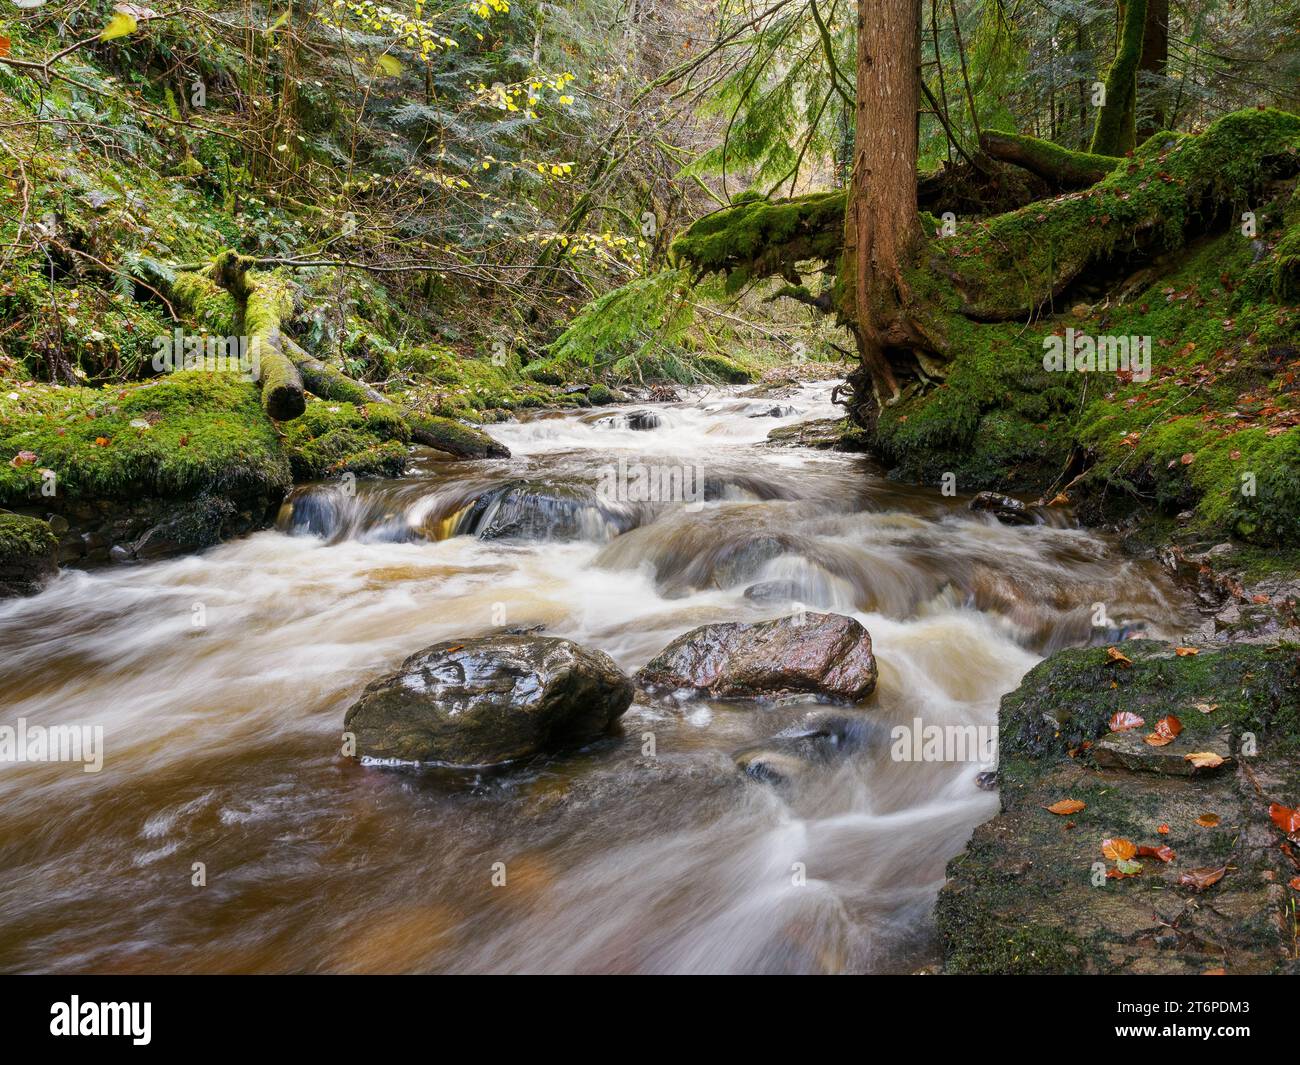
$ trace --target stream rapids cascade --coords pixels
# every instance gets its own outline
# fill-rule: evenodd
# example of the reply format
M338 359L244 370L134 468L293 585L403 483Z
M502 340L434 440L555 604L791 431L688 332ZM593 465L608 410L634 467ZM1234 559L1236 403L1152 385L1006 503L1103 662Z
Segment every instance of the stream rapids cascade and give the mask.
M999 698L1048 653L1139 633L1164 640L1185 629L1195 607L1158 568L1057 512L1014 526L937 490L891 483L866 456L765 445L769 431L838 415L827 381L772 396L709 388L664 405L536 414L489 429L511 458L456 462L418 448L403 478L299 486L273 528L186 558L60 574L38 596L0 603L6 717L44 726L103 726L102 772L54 762L0 764L4 863L12 888L0 898L0 969L81 972L911 972L935 960L933 909L947 862L999 805L976 781L994 767L986 743L956 759L891 756L891 729L996 727ZM365 768L341 750L342 716L368 686L435 642L531 631L595 649L631 677L681 635L705 625L764 622L803 611L846 616L869 631L876 689L860 702L830 707L809 696L757 701L639 693L609 732L559 752L534 755L493 770Z

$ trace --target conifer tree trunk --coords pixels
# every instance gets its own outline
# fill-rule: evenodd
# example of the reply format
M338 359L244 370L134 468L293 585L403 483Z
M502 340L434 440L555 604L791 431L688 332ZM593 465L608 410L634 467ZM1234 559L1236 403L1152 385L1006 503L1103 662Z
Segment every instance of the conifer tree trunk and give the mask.
M878 399L883 402L897 395L900 388L887 353L905 331L903 309L907 291L901 270L920 235L916 194L917 132L920 49L920 0L859 0L857 54L854 156L847 208L842 283L852 296L852 320L862 364Z
M1167 72L1168 53L1169 0L1147 0L1147 7L1139 72L1139 76L1144 72L1162 80ZM1162 129L1165 125L1168 117L1163 89L1159 88L1150 94L1150 112L1138 126L1137 135L1138 143Z

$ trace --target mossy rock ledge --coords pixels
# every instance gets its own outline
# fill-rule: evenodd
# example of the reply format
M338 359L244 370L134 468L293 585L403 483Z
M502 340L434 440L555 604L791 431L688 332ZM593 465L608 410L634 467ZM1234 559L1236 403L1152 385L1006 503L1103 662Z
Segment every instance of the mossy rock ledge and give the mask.
M999 728L1001 813L976 829L966 849L950 862L935 910L944 973L1057 974L1066 973L1193 974L1208 973L1300 974L1291 922L1297 893L1287 883L1300 872L1282 846L1287 839L1270 820L1269 805L1300 806L1300 647L1240 645L1179 656L1171 645L1135 640L1116 647L1132 664L1114 659L1105 647L1063 651L1038 664L1001 703ZM1141 873L1122 878L1104 876L1117 865L1102 855L1101 842L1110 837L1174 851L1172 861L1140 856ZM1172 743L1157 747L1142 742L1160 718L1175 714L1185 727ZM1109 733L1110 716L1123 709L1140 715L1146 723L1134 732ZM1226 760L1216 768L1193 768L1180 755L1217 750ZM1222 878L1198 891L1179 879L1194 870L1222 870ZM1086 806L1063 817L1045 809L1063 799L1076 799Z
M57 569L58 540L48 523L32 517L9 513L0 513L0 598L28 595L38 591L45 580L54 575Z
M43 519L56 537L59 563L95 563L159 558L199 549L268 525L291 482L290 465L272 424L263 414L255 386L234 374L183 371L141 384L104 389L33 386L0 403L0 466L0 505L29 518Z

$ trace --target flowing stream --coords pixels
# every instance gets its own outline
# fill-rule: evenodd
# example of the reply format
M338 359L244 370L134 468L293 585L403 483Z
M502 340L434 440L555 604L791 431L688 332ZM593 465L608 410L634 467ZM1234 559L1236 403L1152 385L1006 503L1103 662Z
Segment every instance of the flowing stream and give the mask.
M825 382L780 398L745 398L740 390L694 392L643 419L627 407L541 415L491 428L515 457L482 463L449 462L420 451L403 479L299 487L273 529L177 561L63 573L39 596L0 604L0 723L102 725L103 771L87 774L79 764L0 764L0 969L119 972L908 972L935 959L931 912L948 861L997 806L997 794L977 787L982 761L894 761L887 736L892 725L995 725L998 701L1043 654L1136 631L1173 639L1191 623L1192 607L1151 564L1128 559L1111 539L1057 521L1009 528L936 491L892 485L866 457L764 445L771 428L836 414ZM616 733L587 747L489 773L368 767L341 755L343 715L365 685L433 641L533 625L606 651L630 674L678 634L709 621L779 617L801 607L852 614L870 630L881 673L876 693L861 707L651 702L639 695ZM830 713L883 725L885 737L816 764L782 785L746 777L731 755ZM704 501L667 503L591 494L604 477L634 484L639 467L701 483ZM518 479L550 487L504 494L475 509L485 492ZM1095 603L1103 603L1112 627L1093 626Z

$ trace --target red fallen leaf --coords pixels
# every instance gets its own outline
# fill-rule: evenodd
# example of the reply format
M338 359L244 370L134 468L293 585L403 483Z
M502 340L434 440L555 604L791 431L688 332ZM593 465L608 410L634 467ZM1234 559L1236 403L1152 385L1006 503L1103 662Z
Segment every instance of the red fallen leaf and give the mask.
M1215 827L1220 823L1220 819L1218 815L1213 813L1203 813L1196 819L1196 823L1203 827Z
M1168 835L1170 831L1170 827L1167 823L1163 823L1157 827L1157 832L1162 835Z
M1256 594L1252 596L1252 602L1256 604L1266 604L1270 602L1270 596L1263 594Z
M1117 711L1110 719L1109 725L1111 732L1125 732L1142 726L1146 722L1141 716L1129 711Z
M1271 803L1269 809L1270 820L1288 835L1292 835L1300 831L1300 808L1295 809L1286 807L1276 803Z
M1221 880L1226 873L1226 866L1213 868L1207 867L1191 870L1183 873L1179 878L1178 882L1180 886L1190 887L1199 892L1213 885Z
M1132 665L1132 661L1114 646L1107 647L1107 654L1110 661L1115 662L1127 667Z
M1080 800L1074 799L1063 799L1046 807L1047 811L1059 816L1064 816L1076 813L1086 808L1086 804Z
M1102 841L1101 850L1106 858L1116 861L1127 861L1132 859L1137 853L1136 845L1124 838L1107 838Z
M1153 733L1144 738L1146 743L1153 746L1163 746L1172 742L1181 732L1183 728L1179 719L1174 715L1167 715L1159 720Z
M108 446L109 442L110 442L108 438L100 436L95 439L95 446L102 447Z
M0 57L8 56L10 51L11 39L7 36L0 36Z
M38 460L38 456L33 452L26 450L20 450L9 463L12 467L17 468L34 463Z
M1300 892L1300 876L1295 876L1288 882L1288 886L1295 891Z
M1168 845L1163 845L1156 847L1144 845L1137 848L1137 855L1140 857L1154 857L1165 863L1171 862L1176 858L1176 854Z
M1199 654L1199 649L1190 647L1175 647L1175 654L1179 657L1194 656Z

